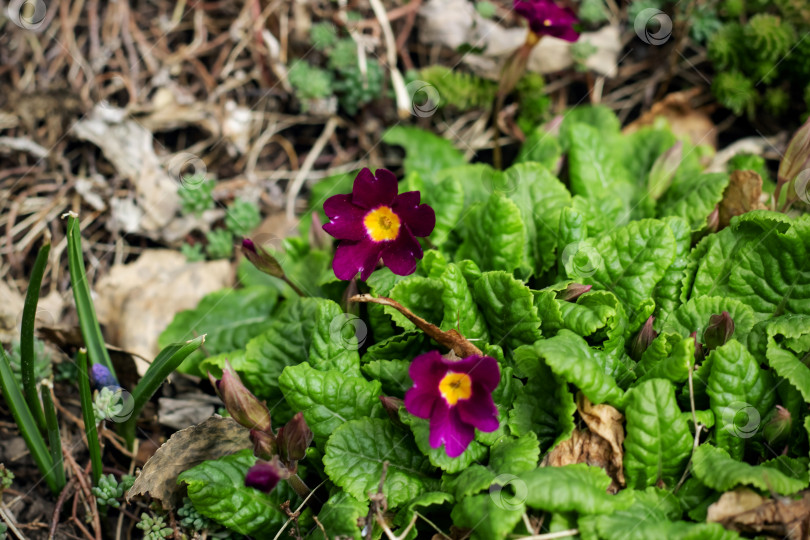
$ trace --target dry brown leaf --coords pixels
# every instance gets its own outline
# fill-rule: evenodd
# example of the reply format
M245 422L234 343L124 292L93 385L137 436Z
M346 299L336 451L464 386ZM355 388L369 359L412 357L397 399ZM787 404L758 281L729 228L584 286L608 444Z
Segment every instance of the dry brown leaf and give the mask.
M740 488L724 493L718 501L708 507L707 521L720 523L724 528L743 533L769 535L792 540L807 540L810 536L810 491L803 493L803 497L797 500L786 498L773 499L765 498L747 488Z
M717 130L709 115L709 111L704 108L696 110L691 104L691 100L697 96L703 90L699 88L667 94L662 100L652 105L651 109L623 129L623 133L627 134L632 133L644 126L652 125L658 117L664 117L669 123L674 134L678 136L687 136L694 145L709 145L717 149Z
M598 435L610 444L612 452L611 458L614 474L610 474L622 488L625 484L623 470L623 445L625 434L623 426L624 415L615 408L607 404L594 405L579 391L577 397L577 409L581 417L588 427L590 431Z
M762 193L762 179L758 173L750 170L736 170L731 173L729 184L724 193L723 198L719 205L719 225L721 229L728 226L731 218L758 209L768 209L760 200Z
M153 358L158 352L157 338L171 321L175 313L181 310L194 308L204 295L228 286L231 281L231 267L227 261L217 261L189 263L181 253L169 250L146 250L134 263L113 266L108 274L99 280L96 288L97 298L95 305L99 321L105 325L107 339L115 345L149 359ZM142 372L146 363L140 362L139 368Z
M575 430L570 438L559 443L543 462L545 466L559 467L571 464L584 463L604 469L612 480L607 492L616 493L622 487L617 478L617 471L611 443L594 432Z
M176 483L177 475L207 460L213 460L251 447L248 429L240 425L231 418L213 416L199 424L174 433L167 442L160 447L145 465L135 481L133 486L126 494L127 501L136 496L150 495L153 499L160 501L164 508L173 508L182 500L182 490Z

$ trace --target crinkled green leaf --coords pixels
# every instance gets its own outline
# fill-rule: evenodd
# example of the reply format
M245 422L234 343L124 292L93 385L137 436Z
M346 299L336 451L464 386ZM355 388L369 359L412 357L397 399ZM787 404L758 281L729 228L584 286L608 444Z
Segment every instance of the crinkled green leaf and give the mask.
M524 510L524 504L518 500L514 500L508 495L504 495L504 499L495 499L489 493L465 497L456 504L451 513L451 518L456 525L464 528L471 529L471 538L485 540L504 540L520 521Z
M612 110L605 106L582 105L567 110L560 126L559 141L564 152L568 151L575 137L573 127L579 124L582 124L596 128L605 138L609 142L618 137L620 133L621 125L616 115Z
M619 497L606 493L611 481L604 469L580 463L558 467L543 467L519 474L520 479L526 484L527 494L526 503L529 507L539 510L551 512L561 512L574 511L584 514L600 514L613 512L627 505L632 500L628 497Z
M578 245L570 256L570 265L565 265L570 278L612 292L625 303L628 311L636 309L651 296L656 286L675 258L676 244L672 231L666 223L658 220L642 220L633 222L598 239L588 239Z
M316 438L326 438L334 432L337 427L348 421L370 416L381 416L382 406L379 397L383 393L380 384L376 381L368 381L361 377L350 376L334 370L324 371L315 369L306 362L284 369L279 379L281 391L292 409L303 412L306 421Z
M500 192L494 192L486 202L477 204L465 215L461 233L463 240L456 256L459 259L472 259L484 270L502 270L510 273L526 265L528 249L526 230L520 211L515 203Z
M540 322L530 289L507 272L486 272L474 283L474 298L484 316L490 333L491 343L513 349L525 344L531 344L541 338Z
M409 368L412 361L406 360L374 360L362 365L361 370L366 377L379 381L382 385L383 392L389 396L403 397L406 390L412 386L412 382L409 376Z
M518 474L536 468L540 452L538 439L535 433L529 432L519 438L507 436L499 438L491 447L490 454L489 467L501 474Z
M496 473L489 468L479 464L472 464L456 475L444 474L442 480L442 489L454 494L458 500L489 488L493 481L496 477Z
M703 443L695 452L692 462L692 473L706 486L719 491L727 491L739 485L749 485L766 492L772 491L782 495L790 495L808 487L808 471L805 463L784 456L755 466L732 458L725 450ZM785 470L792 471L786 475Z
M347 537L357 540L361 540L361 529L358 523L358 519L367 517L368 511L368 503L360 501L341 490L330 496L319 512L318 519L326 532L326 539L319 528L312 536L317 539L330 540L336 537Z
M672 231L675 240L676 254L672 264L668 267L660 281L656 286L653 295L655 301L658 319L664 319L680 304L680 296L683 286L683 282L686 277L686 272L691 246L691 228L685 219L677 217L666 217L662 219Z
M804 342L810 335L810 316L800 315L789 315L775 319L767 325L767 350L766 355L770 366L777 374L790 382L801 394L805 402L810 402L810 369L805 362L807 352L810 348L810 344Z
M279 507L289 496L284 481L272 492L268 494L244 485L246 472L257 460L248 449L214 460L206 461L180 474L177 479L178 483L185 483L188 487L188 495L198 512L241 534L265 537L270 531L279 528L287 519Z
M456 473L471 465L480 461L487 454L487 448L474 439L461 455L454 458L448 456L443 445L438 448L431 448L429 441L430 428L429 420L418 418L401 408L400 415L402 422L411 428L415 442L420 451L429 459L431 464L449 473Z
M375 360L386 360L409 359L417 355L421 350L425 341L424 334L419 330L414 330L401 333L376 342L368 348L362 358L362 362L365 363Z
M414 127L397 125L384 132L383 141L390 145L399 145L405 148L406 156L403 162L406 173L416 172L425 178L431 177L443 169L465 164L464 155L453 146L452 142L430 132Z
M368 492L376 492L381 477L384 460L389 462L388 470L383 487L389 506L393 508L398 507L422 493L433 489L437 483L430 476L432 468L427 458L420 453L408 435L396 429L389 420L366 418L347 422L339 426L327 441L323 460L325 472L334 483L359 500L368 501Z
M205 351L209 354L225 353L245 346L248 341L270 326L272 314L276 306L278 295L277 291L266 287L250 287L238 290L225 289L208 294L199 303L195 309L182 311L176 314L172 322L161 334L158 340L159 347L163 348L173 343L187 341L199 335L206 334ZM183 363L179 369L183 372L203 376L197 369L198 364L206 355L201 349L191 354Z
M658 216L676 216L684 218L688 221L693 231L699 231L705 227L709 215L723 198L723 193L729 182L729 177L727 173L705 173L701 174L678 176L659 201Z
M667 486L674 487L681 475L691 452L693 439L686 421L683 417L675 399L674 386L670 381L663 379L651 379L637 385L628 392L627 405L625 410L627 435L625 441L624 467L628 487L640 489L656 485L660 482Z
M761 369L758 363L742 344L733 339L713 351L711 371L708 378L707 391L710 398L711 409L714 414L717 424L715 435L717 446L725 450L735 459L742 459L746 440L755 435L760 426L760 419L764 417L774 404L773 380L769 372Z
M450 263L441 275L440 279L443 285L441 298L444 309L444 314L441 325L442 330L456 329L465 337L469 339L488 341L489 335L484 318L473 300L472 294L467 282L458 266Z
M464 185L458 175L446 175L443 179L433 186L427 188L421 199L421 203L430 205L434 210L436 218L436 224L429 238L432 244L439 247L443 246L448 239L451 233L458 225L463 216L465 196L464 191Z
M316 368L322 370L337 370L347 375L360 376L358 349L361 341L365 340L368 332L365 322L353 315L344 313L337 304L331 301L319 302L316 313L316 320L309 352L309 362Z
M526 140L522 144L514 163L536 162L540 163L550 170L554 170L561 155L562 151L557 137L542 129L543 127L539 126L527 134Z
M421 494L398 512L394 519L394 524L404 529L412 520L416 512L423 513L427 513L425 509L430 509L430 507L445 506L449 503L455 502L452 494L440 491L433 491ZM415 526L405 538L409 540L417 538L419 534ZM397 530L398 538L401 531Z
M591 344L602 340L602 350L608 353L614 352L618 354L624 350L625 338L629 331L629 322L622 304L614 294L608 291L591 291L580 296L575 303L563 301L558 302L563 321L563 326L584 337L590 336Z
M750 307L732 298L701 296L691 299L674 310L661 325L661 332L677 333L684 337L688 336L693 332L697 332L698 341L703 343L703 334L712 315L720 315L724 311L728 312L734 323L734 332L731 337L747 336L754 324L754 312Z
M542 358L552 371L568 382L577 386L592 403L597 404L607 402L620 407L624 394L612 376L606 373L609 360L604 352L591 348L583 338L564 328L555 337L536 342L533 347L537 355Z
M582 124L576 124L571 127L570 136L570 149L568 158L569 172L572 193L594 200L601 198L605 194L617 195L624 203L629 203L633 196L634 188L629 174L622 161L621 156L614 152L610 144L606 144L604 135L596 128Z
M676 139L671 130L667 129L662 129L656 126L644 126L626 137L622 148L624 152L623 159L634 185L641 187L646 186L649 172L657 158L675 144Z
M629 221L629 215L626 205L618 195L611 192L604 192L597 198L588 198L578 195L572 197L571 208L580 214L587 229L588 236L595 237L612 232L615 228L625 226Z
M449 263L446 256L442 252L435 249L432 249L425 251L422 259L417 268L419 274L432 279L440 279L446 268Z
M440 280L417 276L411 276L406 280L400 281L390 290L390 297L429 322L437 325L441 322L443 315L442 295L443 285ZM389 306L384 306L384 311L391 316L395 323L404 329L410 330L415 328L414 324L397 310Z
M636 370L639 375L639 382L650 379L657 378L667 379L673 382L681 383L687 380L689 371L694 364L695 340L690 337L683 338L680 334L665 333L658 336L643 353Z

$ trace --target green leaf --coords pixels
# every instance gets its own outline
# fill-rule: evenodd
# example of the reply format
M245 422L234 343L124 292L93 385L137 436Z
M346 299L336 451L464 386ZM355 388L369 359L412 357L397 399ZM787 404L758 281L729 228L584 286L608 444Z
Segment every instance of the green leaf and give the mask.
M546 364L537 362L537 354L532 347L526 346L515 351L516 362L529 377L526 386L514 401L514 406L509 412L508 424L512 434L519 437L533 432L537 435L540 447L544 453L552 450L558 443L571 437L575 428L574 417L576 410L573 394L569 391L567 383L551 371Z
M684 337L688 336L693 332L697 332L698 342L703 342L703 334L712 315L721 315L724 310L728 312L734 323L735 329L731 337L740 339L740 336L747 336L753 327L754 321L754 312L750 307L739 301L732 298L702 296L690 299L690 300L673 311L662 324L662 332L677 333Z
M554 170L561 155L562 150L556 136L552 135L538 126L536 129L527 134L526 140L522 144L514 163L537 162L543 165L550 170Z
M678 175L658 203L658 216L677 216L686 219L693 231L699 231L706 226L708 216L722 199L729 180L728 173L704 173L689 175Z
M347 537L357 540L361 540L361 529L358 523L358 519L367 517L368 511L368 503L360 501L341 490L331 495L318 514L318 518L327 534L326 538L320 530L314 534L314 538L328 540L338 537Z
M645 126L625 137L622 147L624 151L623 161L627 168L634 185L639 187L646 186L649 172L657 158L675 144L676 139L671 130L649 126Z
M804 363L807 351L810 350L810 343L801 343L801 339L806 340L810 335L810 316L798 315L789 315L775 319L767 325L767 348L766 357L771 368L781 377L788 380L801 394L805 402L810 402L810 368Z
M583 338L564 328L555 337L536 342L533 347L536 354L544 360L554 373L578 387L592 403L597 404L608 402L620 408L623 398L623 393L612 376L606 373L609 361L606 354L601 351L591 348ZM571 362L575 357L577 362Z
M501 474L519 474L537 467L540 449L538 439L535 433L530 432L519 438L505 436L500 438L491 447L490 454L489 467Z
M586 198L579 195L573 196L571 208L582 215L583 222L587 227L588 235L594 237L612 232L615 228L627 225L630 217L624 202L615 194L606 191L598 198Z
M40 401L35 372L36 358L34 340L37 306L39 299L42 280L47 264L51 246L48 241L39 249L35 262L30 274L29 285L26 294L21 324L20 339L20 373L24 396L29 409L41 430L46 430L46 421ZM60 453L59 461L61 465L62 458Z
M524 344L532 344L541 338L540 323L536 308L533 304L533 296L529 288L506 272L486 272L474 284L473 295L487 323L491 338L491 343L512 349Z
M670 381L662 379L651 379L636 386L628 393L627 406L625 411L627 435L625 441L624 467L628 486L639 490L662 482L668 486L674 486L682 473L691 452L693 439L686 421L683 417L675 399L674 387Z
M637 372L639 376L638 382L655 378L667 379L676 383L681 383L687 380L689 371L694 365L695 341L690 337L683 338L680 334L664 333L656 338L644 352L640 361L637 366Z
M720 491L727 491L739 485L749 485L766 492L772 491L782 495L790 495L808 487L808 475L807 466L800 461L783 456L771 461L755 466L734 459L723 449L714 447L708 444L703 444L697 448L693 457L692 472L700 481L710 488ZM785 470L793 471L786 475Z
M250 339L259 334L271 325L271 319L279 294L272 289L264 287L251 287L238 290L225 289L208 294L199 303L195 309L182 311L176 314L173 320L161 334L158 341L159 346L163 348L171 344L192 339L198 335L206 334L206 353L213 355L227 352L244 347ZM198 364L206 355L201 351L195 351L181 366L180 371L200 376L205 376L198 369Z
M484 318L474 301L467 282L458 266L450 263L441 275L440 279L443 285L441 296L444 312L441 326L441 330L457 329L465 338L488 341L489 335Z
M517 205L520 210L528 239L529 252L534 262L534 272L538 275L543 274L555 264L556 236L562 209L571 204L571 195L563 184L545 167L538 163L522 163L505 170L505 184L510 187L509 197Z
M456 504L451 513L451 518L456 526L471 529L471 539L498 540L505 539L520 521L525 508L522 502L510 502L509 497L497 500L488 494L468 496Z
M542 467L520 474L520 479L525 483L527 491L526 503L530 508L550 512L563 512L574 511L584 514L598 514L609 513L627 506L631 499L627 497L619 497L606 493L611 480L603 469L581 463L555 467Z
M484 270L502 270L510 273L526 265L527 248L526 229L518 206L500 192L494 192L485 203L480 203L472 207L464 219L461 234L463 241L456 255L457 259L472 259Z
M559 138L561 146L565 153L569 150L575 137L573 130L574 126L581 124L596 128L603 135L607 141L611 141L620 135L621 124L616 115L612 110L605 106L598 106L584 105L575 107L566 111L560 130Z
M298 365L286 367L279 378L280 388L289 405L295 410L303 412L306 421L316 438L327 439L342 423L360 418L381 416L382 406L379 397L383 393L380 384L375 381L367 381L361 377L348 376L338 371L319 371L305 362Z
M464 469L457 475L453 476L449 474L442 475L442 489L455 495L457 500L472 495L489 488L493 481L496 477L496 473L484 466L479 464L473 464Z
M365 363L375 360L383 360L410 359L418 354L422 349L424 342L424 334L419 330L413 330L389 337L370 346L366 351L362 358L362 362Z
M454 458L448 456L443 445L438 448L432 448L429 442L430 426L429 420L416 417L405 410L405 408L400 408L400 420L411 428L417 446L421 452L427 456L433 466L440 468L448 473L457 473L474 463L480 461L487 454L487 448L474 439L461 455Z
M409 374L410 360L373 360L361 366L362 373L367 377L379 381L382 385L382 389L385 394L389 396L403 397L405 392L412 384Z
M390 507L397 507L426 491L431 491L437 483L429 476L432 468L428 460L418 450L408 436L396 430L389 420L366 418L347 422L338 427L327 441L323 460L325 472L334 483L359 500L368 501L368 492L376 492L382 473L384 460L389 462L388 471L382 488Z
M664 319L680 304L680 296L683 286L683 282L686 277L686 272L691 246L691 228L684 218L674 217L668 217L663 219L672 231L675 242L676 252L674 260L665 272L661 280L656 286L653 296L655 301L658 319Z
M424 178L430 178L440 171L448 168L466 164L463 154L453 146L452 142L430 132L413 127L397 125L384 132L382 141L390 145L399 145L405 148L406 156L403 162L406 173L416 172Z
M414 499L405 507L398 512L394 519L394 524L404 529L411 521L416 513L417 509L421 509L421 513L426 513L425 510L433 506L444 506L448 503L454 502L454 498L451 494L440 491L425 492ZM410 539L417 538L418 534L414 527L406 538Z
M760 421L774 405L773 380L768 372L759 368L759 364L741 343L733 339L712 352L712 367L708 378L707 391L710 398L711 409L717 422L716 437L717 446L726 451L735 459L742 460L745 441L756 433L759 428Z
M572 193L593 200L600 199L604 194L609 193L615 195L627 205L632 198L635 191L628 172L625 168L620 155L614 152L610 144L606 144L606 136L596 128L582 124L572 125L570 133L569 172Z
M588 239L576 246L573 253L569 253L571 265L565 265L570 278L612 292L625 303L628 313L640 307L642 303L652 296L653 291L674 259L676 252L676 243L671 229L665 222L654 220L642 220L633 222L598 239ZM581 257L586 257L587 261L583 263Z
M356 316L344 313L338 305L331 301L324 301L317 304L316 319L309 351L309 362L319 370L337 370L352 376L360 376L358 348L366 338L368 332L365 322Z
M287 497L285 490L278 488L269 494L244 485L246 472L256 461L251 450L247 449L215 460L206 461L180 474L177 478L177 482L187 484L189 497L199 513L241 534L267 536L268 532L278 528L287 520L279 506Z
M440 247L446 243L452 231L457 227L463 216L465 196L463 184L458 175L445 175L443 179L432 186L427 186L422 196L421 203L430 205L434 210L436 218L436 223L433 231L430 236L430 240L433 245Z
M417 276L412 276L407 279L399 282L390 290L390 297L429 322L437 325L441 322L443 315L442 295L444 286L440 280ZM384 306L384 311L390 316L396 324L406 330L414 329L415 325L397 310L389 306Z

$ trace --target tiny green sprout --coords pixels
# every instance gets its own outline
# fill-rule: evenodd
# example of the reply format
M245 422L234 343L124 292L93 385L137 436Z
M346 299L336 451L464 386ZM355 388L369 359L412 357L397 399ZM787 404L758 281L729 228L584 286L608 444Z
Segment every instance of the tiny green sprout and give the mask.
M201 243L192 244L184 243L181 247L181 252L186 258L188 262L200 262L205 260L205 255L203 251L203 247Z
M144 532L144 540L161 540L170 537L174 532L172 528L166 526L164 519L160 516L151 516L146 513L142 513L140 522L136 526Z
M227 229L235 235L244 237L249 235L261 222L261 215L258 207L254 204L237 197L228 207L225 221Z
M15 476L10 470L6 468L4 464L0 464L0 491L10 488L14 480Z
M182 527L193 530L197 532L212 528L213 522L198 512L189 498L185 497L183 500L183 505L177 511L178 518L181 518L179 522Z
M99 506L105 507L120 508L120 500L127 488L124 478L120 484L112 473L101 477L97 486L93 487L91 491L96 498Z
M496 12L496 8L494 4L486 0L482 0L475 3L475 8L479 15L485 18L490 19L494 16Z
M585 64L590 57L597 52L597 47L587 40L579 40L571 45L571 54L575 63L577 71L587 71L587 68Z
M186 176L183 179L182 186L177 190L181 200L181 207L184 213L200 215L206 210L214 207L213 191L215 183L213 180L205 180L205 178L200 176Z
M77 364L72 361L63 361L55 364L55 369L54 380L60 382L69 381L73 381L77 380L79 373Z
M209 258L213 260L218 259L226 259L231 257L233 253L233 244L234 240L231 231L224 229L215 229L206 234L206 238L208 242L206 249Z
M95 394L93 402L93 411L97 424L107 419L116 422L125 420L132 411L131 396L120 388L110 387L104 387Z
M334 25L328 22L320 22L312 25L310 32L310 38L314 47L319 50L325 50L331 48L337 41L337 33Z
M38 381L45 379L50 378L52 374L52 367L50 354L46 351L44 341L34 338L34 347L35 361L34 366L35 380ZM12 341L12 347L9 356L12 371L19 385L22 385L21 366L21 359L20 342L18 338Z

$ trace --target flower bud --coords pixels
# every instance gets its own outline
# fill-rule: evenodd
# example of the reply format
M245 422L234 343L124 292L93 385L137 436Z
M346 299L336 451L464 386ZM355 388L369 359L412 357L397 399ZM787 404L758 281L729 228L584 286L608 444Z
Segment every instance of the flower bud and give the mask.
M276 456L270 461L257 461L248 471L245 478L245 486L255 488L263 492L268 493L272 491L281 479L289 478L290 472L281 464Z
M706 328L703 334L703 342L709 352L723 345L730 339L734 332L735 326L733 321L727 311L723 311L722 314L715 314L710 317L709 324Z
M304 418L302 413L298 412L283 428L280 428L277 434L277 442L279 455L283 461L289 463L297 461L303 458L306 454L306 450L312 441L313 435Z
M705 360L705 354L703 346L697 339L697 332L695 331L689 335L695 340L695 351L694 356L696 364L702 362Z
M276 437L271 433L254 429L250 429L250 439L253 443L254 455L262 459L268 460L278 453L277 442Z
M209 373L209 379L230 415L240 424L250 429L271 433L271 417L266 405L253 395L242 383L230 364L227 360L223 372L222 379L218 380Z
M650 316L636 336L631 347L631 354L633 358L637 360L640 359L644 351L648 348L650 344L659 334L653 329L653 325L655 318L654 316Z
M711 212L707 218L706 228L709 233L713 233L718 231L720 227L719 212L719 206L715 206L714 210Z
M592 285L586 285L575 283L571 283L563 290L558 293L556 299L563 301L575 302L581 295L591 290Z
M398 425L403 425L399 416L399 411L402 406L404 406L404 401L400 398L385 396L379 396L379 398L385 411L393 422Z
M789 435L792 427L792 418L790 412L778 404L775 409L767 416L763 427L762 432L768 444L773 445L784 443Z
M653 164L648 175L648 180L647 189L648 193L653 200L659 199L667 190L670 186L672 182L683 157L683 143L679 141L658 157Z
M100 390L105 387L114 387L117 389L120 387L116 378L104 364L93 364L90 369L89 376L92 388L96 390Z
M257 246L252 240L245 238L242 243L242 249L243 253L254 266L259 270L269 275L279 278L284 277L284 272L280 264L271 253L261 246Z
M810 117L795 134L791 140L780 163L778 171L778 183L781 184L789 182L793 180L803 171L810 168Z

